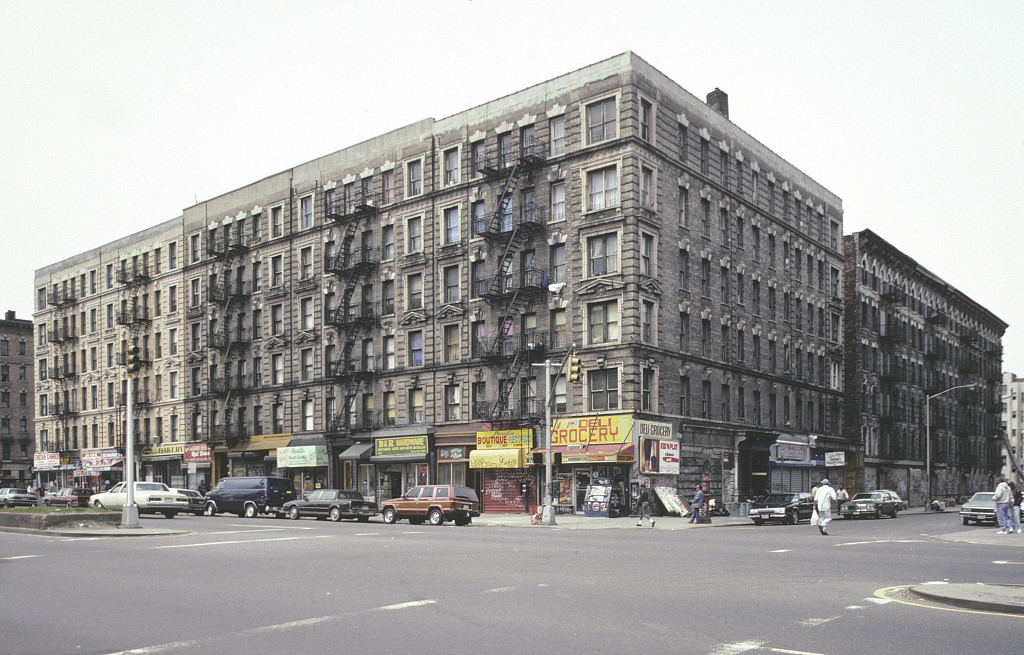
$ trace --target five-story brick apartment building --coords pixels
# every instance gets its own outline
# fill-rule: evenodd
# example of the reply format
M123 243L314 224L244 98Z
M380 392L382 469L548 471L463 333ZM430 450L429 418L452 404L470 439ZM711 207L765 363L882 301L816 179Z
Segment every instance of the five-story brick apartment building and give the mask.
M868 229L846 236L845 314L846 398L845 431L850 443L858 444L857 456L848 471L848 483L860 490L882 488L893 489L912 505L923 505L930 489L932 497L960 497L991 488L1002 466L1001 405L1002 336L1007 324Z
M4 320L0 320L0 486L24 487L34 480L31 476L34 452L33 423L34 419L33 388L34 381L33 324L30 320L17 318L15 311L6 311Z
M521 481L537 502L546 390L543 361L557 371L571 351L583 360L582 385L567 383L564 373L552 376L553 443L559 511L581 510L589 483L607 477L625 506L630 486L651 477L670 506L676 491L703 479L729 503L770 489L803 490L826 473L825 454L842 450L842 201L729 121L726 95L717 89L702 102L630 52L440 120L428 119L292 168L183 210L183 217L37 271L39 356L56 374L40 380L39 444L82 475L113 467L126 430L117 393L125 387L118 356L133 343L148 353L135 413L143 474L181 484L239 474L274 473L387 498L421 482L469 484L481 491L485 511L522 510Z

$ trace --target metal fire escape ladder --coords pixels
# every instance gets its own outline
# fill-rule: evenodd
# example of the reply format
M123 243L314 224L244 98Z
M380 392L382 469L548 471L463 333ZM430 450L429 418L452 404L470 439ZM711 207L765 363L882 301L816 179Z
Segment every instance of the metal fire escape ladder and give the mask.
M506 372L506 376L499 389L498 398L491 407L490 416L492 420L500 420L507 406L508 400L514 390L519 377L519 374L523 366L528 364L531 357L529 352L522 349L517 349L515 355Z

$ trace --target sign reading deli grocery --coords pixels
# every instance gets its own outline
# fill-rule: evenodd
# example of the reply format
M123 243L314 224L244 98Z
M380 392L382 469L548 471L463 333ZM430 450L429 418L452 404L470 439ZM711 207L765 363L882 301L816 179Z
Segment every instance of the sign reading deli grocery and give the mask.
M553 446L587 445L629 443L632 439L633 418L629 415L611 415L607 416L554 419L552 425L551 438Z

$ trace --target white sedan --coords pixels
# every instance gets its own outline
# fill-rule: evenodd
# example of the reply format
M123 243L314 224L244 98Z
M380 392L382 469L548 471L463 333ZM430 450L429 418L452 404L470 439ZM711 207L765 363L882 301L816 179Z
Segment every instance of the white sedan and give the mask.
M134 482L134 500L140 513L160 513L168 518L172 518L179 513L188 509L188 501L187 497L168 488L165 484L157 482ZM120 482L108 491L91 496L90 505L96 509L122 510L127 502L128 493L127 483Z

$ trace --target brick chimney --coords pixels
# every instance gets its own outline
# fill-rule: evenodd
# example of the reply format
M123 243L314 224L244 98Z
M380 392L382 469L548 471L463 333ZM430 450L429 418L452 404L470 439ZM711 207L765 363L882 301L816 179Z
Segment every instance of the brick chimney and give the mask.
M713 109L727 118L729 118L728 99L728 95L719 88L716 87L713 91L707 94L707 104Z
M15 320L16 315L16 311L14 310L7 310L5 316L5 320Z

